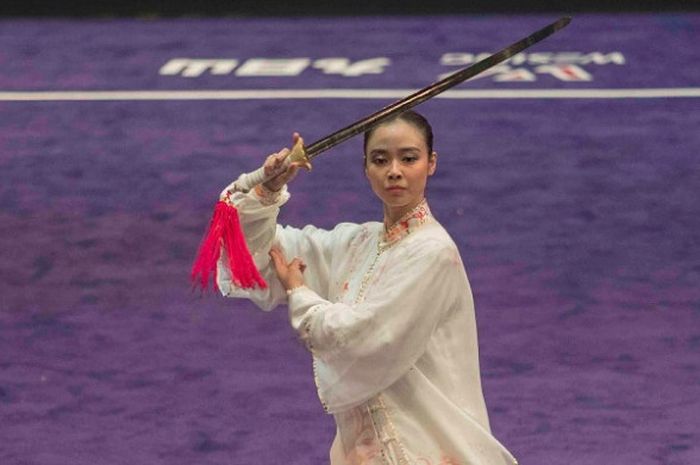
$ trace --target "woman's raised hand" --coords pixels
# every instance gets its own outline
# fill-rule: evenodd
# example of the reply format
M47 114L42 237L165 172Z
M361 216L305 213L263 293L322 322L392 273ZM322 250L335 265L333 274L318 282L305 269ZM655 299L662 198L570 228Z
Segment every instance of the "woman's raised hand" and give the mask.
M297 162L293 162L284 169L285 161L291 152L287 147L280 151L268 156L263 166L266 177L273 173L280 172L277 175L263 184L265 188L271 191L279 191L282 187L293 179L296 175L300 166ZM299 134L295 132L293 135L293 146L300 141L303 143L303 140Z

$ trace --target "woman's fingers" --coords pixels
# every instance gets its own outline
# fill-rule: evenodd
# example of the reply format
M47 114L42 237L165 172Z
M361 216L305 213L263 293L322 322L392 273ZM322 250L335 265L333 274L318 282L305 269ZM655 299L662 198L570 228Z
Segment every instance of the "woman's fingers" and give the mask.
M284 257L281 251L278 247L274 247L270 250L269 254L273 262L273 264L277 273L280 277L286 274L288 270L288 266Z
M289 263L288 268L297 270L298 269L302 274L306 268L305 264L300 258L296 257Z
M276 165L278 166L282 164L287 157L291 152L288 148L283 148L281 151L276 154Z
M292 179L296 176L297 171L299 170L300 166L299 162L291 162L285 174L287 180L291 180Z
M299 269L302 273L306 268L306 266L302 259L296 256L291 262L287 263L283 253L279 247L273 246L270 250L269 254L271 257L274 265L276 269L280 270L289 271L293 269Z
M304 279L303 274L306 268L306 265L301 258L295 257L291 262L287 263L284 254L280 248L274 245L270 250L269 254L278 277L283 286L287 289L292 289L304 285Z
M280 151L272 154L267 157L264 165L265 173L268 174L273 173L279 170L280 166L282 166L285 160L289 154L291 150L285 148Z
M306 163L297 161L295 162L289 162L287 159L292 152L287 147L271 155L267 158L264 164L264 171L266 178L270 178L263 184L266 189L277 192L286 184L295 178L300 167L306 166ZM298 132L293 133L293 144L302 143L303 145L303 140Z
M279 264L281 265L288 266L285 259L284 255L280 248L277 246L273 246L270 250L270 254L274 262Z

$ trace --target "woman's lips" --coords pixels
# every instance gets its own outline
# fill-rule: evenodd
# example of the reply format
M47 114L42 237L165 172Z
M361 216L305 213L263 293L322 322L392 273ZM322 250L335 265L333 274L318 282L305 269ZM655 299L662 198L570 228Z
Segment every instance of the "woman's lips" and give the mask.
M388 191L402 191L406 190L406 188L398 186L392 186L387 188Z

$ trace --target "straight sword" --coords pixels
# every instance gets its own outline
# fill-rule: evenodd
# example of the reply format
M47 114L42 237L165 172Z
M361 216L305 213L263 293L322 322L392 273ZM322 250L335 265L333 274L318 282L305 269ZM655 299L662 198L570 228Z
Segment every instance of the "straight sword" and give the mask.
M282 165L276 170L266 175L262 167L253 172L244 174L235 182L233 191L247 192L254 187L271 179L286 170L291 163L295 162L309 170L311 166L310 160L333 147L357 135L373 128L396 115L409 109L465 81L506 60L555 33L568 25L572 17L565 16L522 39L497 52L481 60L399 100L307 146L300 139L294 146Z

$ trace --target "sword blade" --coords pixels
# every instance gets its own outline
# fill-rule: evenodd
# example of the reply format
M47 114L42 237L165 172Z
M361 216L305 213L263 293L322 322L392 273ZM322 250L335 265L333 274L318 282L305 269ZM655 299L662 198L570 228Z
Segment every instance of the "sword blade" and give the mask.
M395 115L409 109L502 62L553 34L568 25L571 20L570 16L562 18L480 61L397 101L372 114L357 121L305 147L307 157L311 159L337 145L357 135L375 127Z

